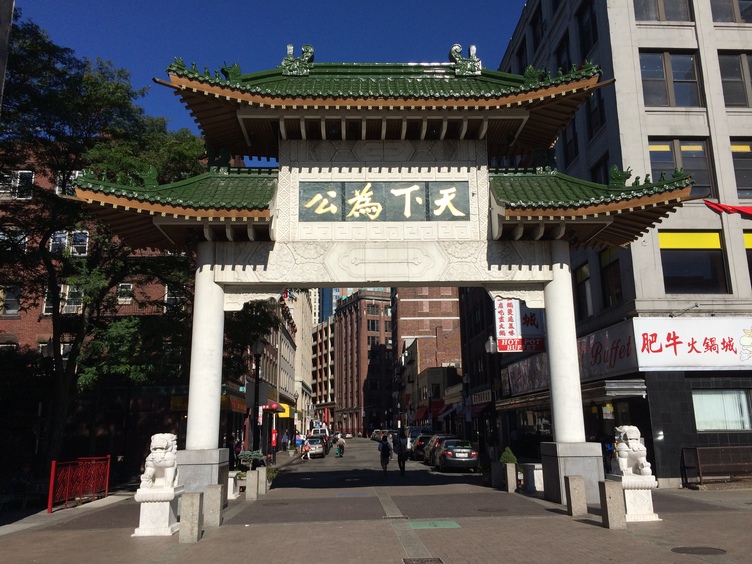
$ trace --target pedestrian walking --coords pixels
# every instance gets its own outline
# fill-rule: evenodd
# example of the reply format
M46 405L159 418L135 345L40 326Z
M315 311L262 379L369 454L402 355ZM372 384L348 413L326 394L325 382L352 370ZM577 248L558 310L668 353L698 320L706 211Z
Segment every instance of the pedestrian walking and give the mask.
M338 457L343 457L344 455L346 444L344 437L341 434L338 439L336 444L338 452L338 454L337 452Z
M378 446L380 453L380 462L385 478L387 473L387 469L392 453L392 449L388 441L388 438L386 434L384 434L381 441Z
M286 430L281 439L281 447L282 451L286 451L288 447L289 437L287 431L286 433Z
M300 460L302 460L306 459L310 460L310 447L308 438L305 438L305 439L302 444L301 451L301 455Z
M401 475L405 476L405 471L407 456L407 440L404 428L402 428L397 436L393 437L393 447L394 451L397 456L398 465Z

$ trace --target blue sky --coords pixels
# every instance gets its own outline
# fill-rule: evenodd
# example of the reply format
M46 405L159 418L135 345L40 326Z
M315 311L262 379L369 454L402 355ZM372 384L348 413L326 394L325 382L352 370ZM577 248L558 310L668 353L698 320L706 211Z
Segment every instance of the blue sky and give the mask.
M186 126L199 133L188 113L168 88L152 83L152 77L167 79L165 68L178 56L188 64L195 62L200 70L207 66L212 72L225 63L239 62L243 73L277 68L286 52L286 44L293 43L297 57L302 45L309 42L314 48L316 62L446 62L451 45L459 42L465 55L470 44L477 45L477 54L486 68L497 69L525 2L521 0L491 0L463 3L452 0L407 0L357 1L324 0L260 2L251 0L202 2L193 0L15 0L25 19L31 19L48 32L53 43L74 49L78 57L102 58L129 70L134 88L150 87L149 93L140 102L149 115L169 117L171 130Z

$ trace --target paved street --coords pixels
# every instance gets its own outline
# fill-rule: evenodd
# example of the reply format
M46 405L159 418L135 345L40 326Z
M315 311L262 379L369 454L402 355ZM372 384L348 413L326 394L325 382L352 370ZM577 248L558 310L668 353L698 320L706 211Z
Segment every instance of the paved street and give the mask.
M208 528L198 544L179 544L177 536L156 538L130 537L138 524L139 506L126 491L82 507L39 514L9 524L4 514L0 534L0 560L4 562L79 562L85 559L101 562L208 563L219 559L275 562L472 563L525 562L749 562L749 526L752 521L752 489L711 491L667 490L654 493L655 509L663 521L629 525L627 530L604 530L596 507L587 518L568 518L563 507L523 495L500 492L483 486L480 475L468 473L437 474L420 463L409 461L406 477L401 477L393 460L386 479L380 469L376 442L352 438L344 458L327 457L303 462L279 457L280 472L270 492L257 502L230 501L222 528Z

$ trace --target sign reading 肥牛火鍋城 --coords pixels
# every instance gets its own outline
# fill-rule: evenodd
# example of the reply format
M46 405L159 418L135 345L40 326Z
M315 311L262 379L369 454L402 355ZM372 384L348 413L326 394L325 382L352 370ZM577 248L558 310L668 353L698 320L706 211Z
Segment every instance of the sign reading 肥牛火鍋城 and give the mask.
M470 221L469 183L465 181L450 182L446 181L416 182L299 182L299 220L303 222L339 221L383 222L390 221Z

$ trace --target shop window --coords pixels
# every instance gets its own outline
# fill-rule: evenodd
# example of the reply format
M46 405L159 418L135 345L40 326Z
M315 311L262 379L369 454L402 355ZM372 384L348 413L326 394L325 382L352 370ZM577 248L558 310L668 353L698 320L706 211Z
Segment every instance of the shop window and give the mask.
M748 23L752 23L752 1L746 0L710 0L713 19L714 22L725 22Z
M689 0L634 0L635 17L637 21L693 21L691 9Z
M650 138L649 145L652 179L657 181L662 173L669 179L677 169L682 169L693 177L696 187L708 189L713 194L715 184L710 166L709 151L705 140L669 139L663 140Z
M589 268L589 264L586 263L575 270L575 298L577 315L578 319L583 319L593 315L593 308L591 282Z
M623 295L618 248L612 247L600 253L599 257L603 306L605 308L612 307L623 302Z
M696 425L697 431L748 431L752 429L752 422L750 416L750 399L748 390L694 390L692 393Z
M698 78L697 53L640 52L640 61L644 101L645 105L649 107L698 107L703 105Z
M726 263L719 232L681 231L661 231L659 235L659 240L665 292L669 294L729 294Z
M752 198L752 143L748 141L733 141L731 146L738 197L742 199L747 198Z
M718 54L718 59L720 68L725 105L728 107L750 107L752 99L752 56L747 53L731 53L726 52Z
M595 2L591 0L583 2L583 6L577 15L577 20L579 32L580 44L580 59L585 60L594 47L598 40L598 32L596 19Z

